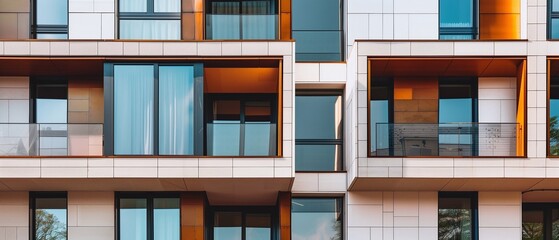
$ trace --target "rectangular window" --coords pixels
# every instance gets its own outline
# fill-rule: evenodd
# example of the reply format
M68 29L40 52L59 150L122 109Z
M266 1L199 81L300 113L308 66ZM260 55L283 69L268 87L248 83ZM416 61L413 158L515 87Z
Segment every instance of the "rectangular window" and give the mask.
M163 40L179 40L181 35L181 19L180 15L181 9L181 0L119 0L119 35L120 39L140 39Z
M128 193L122 192L117 194L117 203L118 235L118 240L157 240L161 239L170 240L180 240L180 199L177 193Z
M522 222L522 240L552 240L559 239L559 204L555 203L523 203Z
M558 123L559 119L559 77L550 77L549 96L549 151L549 155L554 156L559 156L559 127Z
M391 126L389 123L393 123L393 95L394 91L393 86L393 80L388 78L373 78L371 82L370 91L370 147L371 155L376 156L393 156L394 150L391 145L391 134L389 134Z
M32 86L31 92L31 96L33 100L32 122L37 123L38 133L38 142L34 142L35 146L30 149L39 149L39 156L66 156L69 154L68 139L69 135L68 128L68 85L66 80L61 78L43 79L33 78L31 82Z
M343 239L343 202L342 198L292 198L292 234L293 240L322 239L330 239L339 240Z
M438 203L438 240L452 240L456 239L467 240L478 240L478 228L477 230L478 222L477 203L478 201L477 192L439 192Z
M292 34L297 43L296 54L296 61L343 61L343 35L342 12L342 5L343 1L339 0L294 0L292 3Z
M104 146L113 145L115 149L107 148L106 154L112 155L111 151L117 155L195 155L197 143L203 136L195 130L203 127L200 121L203 117L201 108L196 109L197 95L202 93L202 65L156 64L107 64L109 72L105 80L106 98L106 131L105 136L114 136L114 146L109 140Z
M38 39L68 39L68 0L34 0L34 10L32 32L33 36Z
M478 32L477 31L477 1L471 0L440 0L439 13L439 32L441 40L462 40L477 39Z
M31 239L36 240L52 239L61 240L67 240L67 192L30 192L31 218L32 224Z
M295 101L296 109L295 129L296 143L295 156L296 154L296 171L338 171L342 170L343 142L343 99L341 91L320 92L312 91L298 91Z
M206 39L219 40L223 39L227 40L244 39L272 40L277 39L278 33L278 4L277 0L237 0L233 1L223 0L208 0L206 3Z
M559 39L559 0L548 0L548 38L551 39Z
M265 207L252 207L248 208L228 207L216 207L210 211L210 222L213 223L209 232L211 236L209 239L218 240L270 240L275 239L276 232L273 226L275 226L274 215L273 213L274 209Z

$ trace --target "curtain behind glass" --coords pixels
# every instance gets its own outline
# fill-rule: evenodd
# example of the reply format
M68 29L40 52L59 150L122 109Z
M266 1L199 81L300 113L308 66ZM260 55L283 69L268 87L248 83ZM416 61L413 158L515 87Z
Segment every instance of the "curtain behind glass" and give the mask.
M120 5L119 7L119 11L122 12L147 12L147 0L119 0Z
M67 0L37 0L37 21L36 19L37 24L52 25L68 25L68 4Z
M120 203L119 216L120 240L147 240L147 199L120 199Z
M180 0L154 0L154 12L180 12L181 8L180 4Z
M243 1L242 10L242 28L243 32L242 35L243 39L275 39L276 35L276 30L277 22L276 24L275 4L271 1Z
M159 154L166 155L192 155L194 150L194 71L194 67L190 66L161 66L159 69Z
M153 154L153 147L154 93L154 67L150 65L118 65L114 67L114 150L115 154L129 154L138 155Z
M181 25L180 20L120 20L120 39L138 39L161 40L179 40L180 38L181 28L180 30Z
M154 206L153 220L154 234L154 240L180 240L180 200L177 198L154 198L153 202Z
M209 28L211 32L211 39L240 39L240 7L238 2L211 2L211 14L208 14L209 19Z

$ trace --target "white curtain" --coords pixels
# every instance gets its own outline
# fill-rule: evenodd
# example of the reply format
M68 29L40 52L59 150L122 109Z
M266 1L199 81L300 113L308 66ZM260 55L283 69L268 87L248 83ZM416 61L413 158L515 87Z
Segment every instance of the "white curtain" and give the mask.
M194 68L191 66L161 66L159 69L159 154L166 155L192 155L194 151Z
M120 12L147 12L147 0L120 0L120 4L119 9Z
M154 12L179 12L181 11L180 0L154 0Z
M276 21L277 17L275 11L275 4L271 1L244 1L243 4L242 19L243 39L276 39L276 29L277 24Z
M212 2L212 14L209 14L210 21L211 27L211 39L240 39L240 7L238 2Z
M180 200L177 198L154 198L154 221L153 225L154 229L154 240L180 240Z
M114 71L114 154L146 155L153 154L153 149L154 91L154 67L151 65L115 65Z
M180 29L181 25L180 20L120 20L120 39L139 39L162 40L179 40L181 31Z

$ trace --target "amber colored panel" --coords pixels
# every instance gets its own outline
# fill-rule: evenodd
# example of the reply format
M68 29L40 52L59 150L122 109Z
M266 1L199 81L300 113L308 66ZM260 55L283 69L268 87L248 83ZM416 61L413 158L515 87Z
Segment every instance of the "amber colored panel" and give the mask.
M16 13L0 13L0 39L17 39L18 37L18 14Z
M520 0L482 0L480 1L479 2L479 11L481 14L488 13L520 13Z
M102 88L103 86L103 79L101 78L87 77L82 77L80 78L73 78L69 79L68 83L68 87L71 88Z
M396 112L394 113L395 123L437 123L438 121L438 112Z
M194 2L194 12L201 13L205 12L204 11L204 0L193 0Z
M436 100L417 100L418 104L418 110L419 112L430 111L438 111L438 99L434 99Z
M480 39L487 40L519 39L520 39L520 14L503 14L480 14Z
M280 39L283 40L290 40L292 39L291 32L292 27L291 24L291 13L284 13L282 12L280 16L280 22L281 20L280 27Z
M30 37L30 33L29 14L27 13L18 13L18 39L29 39Z
M279 70L276 68L204 68L204 74L205 80L204 87L206 93L278 93L278 74Z
M90 91L89 114L89 123L103 123L104 121L104 100L103 89L101 88L90 88L89 91Z
M30 12L30 1L28 0L0 0L0 11L5 12Z
M89 101L87 100L80 100L70 99L68 102L68 111L83 112L88 112L89 110Z
M204 228L202 227L195 227L185 226L187 227L182 227L181 231L182 239L195 240L203 240L204 238Z
M196 26L195 17L194 13L182 13L182 19L181 17L182 27L182 39L185 40L195 40L195 32Z
M419 111L418 102L417 100L394 100L394 111L398 112L403 111L410 111L415 112Z
M291 193L289 192L279 192L278 197L278 202L280 226L280 240L290 240L291 238Z
M413 89L411 88L394 88L394 99L401 100L409 100L413 99Z
M71 84L69 84L68 93L68 99L75 100L87 100L91 97L90 96L89 88L74 87L73 88Z
M69 111L68 114L68 123L89 123L88 113L86 112L77 112Z
M194 0L181 0L181 4L182 12L185 13L185 12L190 13L194 12Z
M394 79L394 88L414 88L412 89L425 88L438 89L438 82L437 78L430 77L417 77L415 78L398 78Z
M291 2L292 4L291 0L280 0L280 8L282 13L289 12L291 12L291 6L292 8Z
M518 69L517 78L519 82L519 86L517 87L518 91L518 95L517 118L517 124L518 122L517 131L517 143L516 150L517 156L525 156L525 152L526 120L526 80L527 82L526 75L526 59L519 65Z
M181 194L181 239L186 240L196 239L197 240L204 240L204 213L206 201L205 192L186 192Z
M415 88L413 92L413 99L438 99L438 88Z
M204 16L203 12L197 12L194 14L195 22L195 40L204 40Z

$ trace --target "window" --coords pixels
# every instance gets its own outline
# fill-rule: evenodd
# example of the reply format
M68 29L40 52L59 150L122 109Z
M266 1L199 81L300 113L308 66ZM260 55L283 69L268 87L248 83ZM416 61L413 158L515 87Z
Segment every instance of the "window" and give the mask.
M277 39L278 13L278 4L277 0L237 0L233 1L227 0L206 0L206 38L214 40L227 39L227 40L240 39Z
M293 240L321 239L342 240L343 238L343 202L342 198L292 198L292 236Z
M68 0L34 0L34 11L32 31L33 36L38 39L68 39Z
M393 149L391 148L389 131L390 127L389 123L393 123L393 92L394 92L392 79L386 78L373 78L370 87L370 148L372 156L382 156L393 155Z
M107 138L105 145L106 155L128 155L201 155L202 147L199 140L203 139L202 132L202 108L195 108L198 96L202 91L202 65L156 64L109 64L105 67L109 70L105 81L106 99L106 107L105 136L114 136L114 139Z
M465 240L478 240L477 226L478 222L477 220L478 216L477 209L477 192L439 192L438 205L438 240L452 240L456 239Z
M117 234L119 240L180 240L180 199L177 193L126 193L122 192L117 194L117 212L118 230Z
M242 95L234 94L208 94L206 98L207 140L207 155L212 156L271 156L276 155L277 123L276 110L276 95L272 94L246 94Z
M522 240L548 240L559 239L559 204L555 203L523 203L522 222Z
M549 0L548 5L549 5L548 10L548 38L553 39L559 39L559 0Z
M296 56L296 61L343 61L342 49L343 43L342 5L343 1L339 0L294 0L292 10L292 34L297 43Z
M550 77L549 108L549 155L555 156L559 156L559 127L558 123L559 119L559 77Z
M449 40L460 40L477 39L477 8L476 1L470 0L440 0L439 13L439 27L440 39Z
M212 224L209 233L209 239L218 240L271 240L276 238L277 233L273 226L275 226L275 216L273 213L274 209L265 207L235 208L237 207L219 207L211 210L210 213L209 220Z
M38 240L48 239L67 240L67 192L30 192L31 217L32 224L31 239Z
M326 91L322 92L310 91L298 91L295 101L296 107L296 127L295 131L296 145L295 153L296 157L296 171L337 171L342 170L343 142L343 99L341 91Z
M166 40L179 40L181 35L181 19L180 15L181 7L181 0L119 0L119 35L120 39L143 39Z

